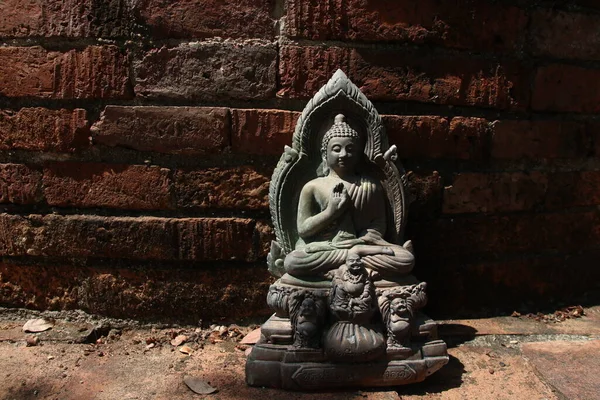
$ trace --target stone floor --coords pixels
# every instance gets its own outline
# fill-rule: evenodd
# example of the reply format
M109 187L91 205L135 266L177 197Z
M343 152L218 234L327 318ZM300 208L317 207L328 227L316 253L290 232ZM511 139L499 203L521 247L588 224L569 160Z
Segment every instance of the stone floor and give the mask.
M551 323L547 318L528 316L502 317L489 319L444 321L440 328L441 335L449 343L450 363L423 383L384 390L353 390L322 393L297 393L246 387L244 380L244 363L249 346L239 340L257 326L213 326L209 328L142 326L133 322L99 319L80 313L38 313L21 310L0 309L0 399L186 399L197 398L220 399L455 399L600 399L600 316L600 306L585 309L584 317ZM42 316L56 318L52 330L33 335L23 333L22 326L29 319ZM202 379L217 389L216 393L208 395L195 394L183 383L186 375Z

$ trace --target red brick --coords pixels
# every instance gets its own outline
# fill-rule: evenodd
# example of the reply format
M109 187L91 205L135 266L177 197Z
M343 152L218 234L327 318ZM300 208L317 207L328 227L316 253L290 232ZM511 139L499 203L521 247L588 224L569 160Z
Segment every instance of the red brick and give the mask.
M0 263L0 302L6 306L43 310L80 309L90 313L117 318L130 318L177 323L198 324L198 319L220 320L225 316L228 321L245 317L263 316L270 314L265 300L269 285L272 281L264 265L252 265L220 266L216 268L189 268L175 267L149 268L145 266L133 265L129 268L81 265L70 263L55 265L37 265Z
M549 209L558 209L571 207L600 205L600 171L578 171L576 172L570 172L554 173L549 177L548 192L546 200L546 207Z
M455 176L451 186L444 188L443 212L447 214L468 213L490 213L508 211L530 210L543 205L549 180L548 175L540 172L523 173L518 172L514 173L494 173L490 174L478 173L462 173Z
M229 110L225 108L191 107L149 107L107 106L103 112L99 121L92 126L93 143L111 146L120 146L137 150L176 154L204 154L223 151L229 144L230 127L229 116Z
M0 111L0 150L11 150L16 149L37 151L70 152L89 146L89 129L85 110L81 109L69 110L65 109L53 110L42 108L23 108L16 112L7 110Z
M595 0L561 0L558 2L554 4L558 4L562 3L569 6L576 5L576 6L593 8L598 9L600 9L600 4Z
M449 136L455 144L457 158L464 159L479 159L483 157L483 153L486 151L484 143L486 140L489 129L489 123L486 119L480 118L455 117L450 120L449 132Z
M396 144L398 148L398 153L401 158L429 158L474 159L479 159L483 157L485 137L488 130L488 121L480 118L471 118L457 117L450 119L444 117L430 116L402 116L384 115L383 120L391 144Z
M244 166L235 168L211 168L196 170L178 170L175 175L175 190L177 198L177 207L182 208L218 208L241 209L268 209L268 196L270 177L273 168L259 168L251 166Z
M410 206L408 210L408 217L413 220L418 220L436 218L439 214L443 189L441 178L437 171L409 171L406 175L407 184L406 191L407 198L410 202Z
M600 122L591 121L586 124L586 131L589 133L593 146L590 153L596 157L600 157Z
M131 24L129 16L128 3L118 0L101 1L85 0L44 1L39 0L5 0L0 3L0 37L51 37L55 36L66 37L115 37L126 36L131 33Z
M509 50L519 48L525 31L527 17L524 11L516 7L494 4L486 0L461 0L449 2L442 2L434 0L422 0L417 3L407 1L337 0L325 2L317 0L292 0L287 2L286 32L292 37L319 40L397 41L414 43L441 44L449 47L491 50Z
M237 153L264 155L278 155L282 154L285 145L292 146L292 137L295 130L296 122L301 113L288 111L276 110L236 109L232 109L232 150Z
M181 208L221 208L244 209L264 209L269 207L269 184L273 168L260 168L252 166L244 166L235 168L209 168L197 170L178 170L175 174L175 190L177 197L177 206Z
M529 68L514 62L500 63L478 59L440 54L432 54L431 50L399 50L379 48L302 47L295 45L284 45L280 52L280 76L281 88L278 93L280 97L305 99L311 97L322 87L338 68L342 69L349 77L371 100L388 101L412 101L428 103L488 107L503 109L525 109L529 101L530 73Z
M40 215L23 216L0 214L0 255L9 256L25 256L93 258L206 261L233 260L256 261L256 254L253 241L255 221L250 219L230 218L192 218L120 217Z
M81 163L65 162L48 164L44 169L44 192L49 205L61 207L102 207L124 209L167 209L172 207L170 171L163 168L134 165Z
M270 221L261 220L257 220L255 228L255 234L258 238L258 242L259 244L257 258L260 260L265 260L270 251L271 246L271 242L276 239L275 233L273 229L272 225Z
M496 216L479 216L445 219L429 222L423 221L412 226L407 238L412 238L415 244L416 252L430 256L435 255L447 257L464 257L478 255L504 255L529 251L542 252L547 250L570 251L577 251L596 246L600 238L600 213L596 211L584 212L535 214Z
M575 66L554 64L540 67L537 72L535 78L532 100L532 108L537 111L555 111L562 112L595 113L600 112L600 70L584 68Z
M131 97L128 74L128 64L126 56L115 46L90 46L81 51L73 50L65 52L49 51L37 46L32 47L0 47L0 95L8 97L31 97L61 99L123 99Z
M182 0L175 2L168 0L144 0L133 3L134 11L140 24L147 26L152 36L156 38L206 38L215 36L229 38L262 38L269 39L274 37L275 21L271 15L275 5L274 0L206 0L199 2L195 0Z
M28 166L19 164L0 164L0 203L29 204L34 204L43 200L42 185L42 176L41 172Z
M135 89L136 95L147 98L173 98L178 99L212 101L227 99L240 99L251 100L266 99L274 96L276 83L276 66L277 54L275 44L262 42L196 42L198 43L183 44L173 48L164 47L148 51L134 64L135 76Z
M534 253L524 257L480 261L467 263L463 260L450 261L443 256L431 261L421 258L419 262L419 278L427 282L428 295L430 300L427 307L430 312L450 318L471 318L475 315L496 315L500 312L510 313L516 310L523 310L524 304L532 304L527 311L534 313L557 305L552 303L556 298L566 304L579 304L582 294L595 290L600 277L600 271L597 267L597 261L600 255L599 250L589 250L578 254L564 254L545 256Z
M531 158L572 158L585 157L589 150L589 140L586 133L586 128L583 123L570 121L531 121L503 120L492 123L493 138L491 154L493 158L504 159Z
M534 54L559 58L584 59L596 60L600 59L600 18L596 15L541 9L533 12L531 26L531 40Z

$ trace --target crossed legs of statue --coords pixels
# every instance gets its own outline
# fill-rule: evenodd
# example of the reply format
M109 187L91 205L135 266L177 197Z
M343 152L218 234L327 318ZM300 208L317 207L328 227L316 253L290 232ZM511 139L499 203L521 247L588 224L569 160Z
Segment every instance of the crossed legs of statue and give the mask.
M300 276L322 275L331 270L336 269L345 263L348 253L351 251L361 255L362 260L365 267L373 271L379 272L383 275L404 275L410 273L414 265L415 260L413 254L408 250L401 246L391 244L383 248L381 246L361 245L357 245L349 249L336 249L324 250L316 252L308 252L304 249L295 250L288 254L284 261L284 265L286 272L293 276L302 277Z

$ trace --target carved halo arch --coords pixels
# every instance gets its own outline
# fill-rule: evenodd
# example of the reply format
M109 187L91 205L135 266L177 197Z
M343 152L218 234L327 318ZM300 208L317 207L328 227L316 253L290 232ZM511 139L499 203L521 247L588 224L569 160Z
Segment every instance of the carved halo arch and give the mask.
M346 121L363 136L365 161L368 167L380 178L388 199L388 214L395 217L389 223L386 239L397 244L402 239L406 216L406 202L402 176L391 155L395 148L390 151L387 136L380 116L372 104L356 85L352 83L339 68L325 86L310 100L297 121L292 147L286 146L272 177L269 194L270 210L277 241L283 253L287 254L293 250L299 237L296 229L297 210L300 192L306 183L321 174L321 142L325 133L332 125L335 115L342 113L346 116Z

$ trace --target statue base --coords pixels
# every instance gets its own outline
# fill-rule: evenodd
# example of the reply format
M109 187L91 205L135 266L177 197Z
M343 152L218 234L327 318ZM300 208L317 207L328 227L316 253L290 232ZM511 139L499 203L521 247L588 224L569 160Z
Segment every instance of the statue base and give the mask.
M414 333L423 340L413 340L409 347L388 347L380 358L369 362L332 362L322 349L297 348L290 343L291 335L290 319L273 316L263 325L263 334L260 340L254 347L247 360L246 367L246 380L248 385L254 386L278 388L289 390L324 390L334 388L395 386L420 382L449 362L446 343L436 339L436 323L421 313Z
M290 346L268 344L264 341L259 342L252 350L246 364L246 380L248 385L254 386L278 388L289 390L322 390L334 388L394 386L420 382L449 362L446 345L442 340L435 340L416 347L411 347L411 357L401 360L390 360L386 358L381 360L367 363L336 363L328 362L322 350L318 349L297 349Z

